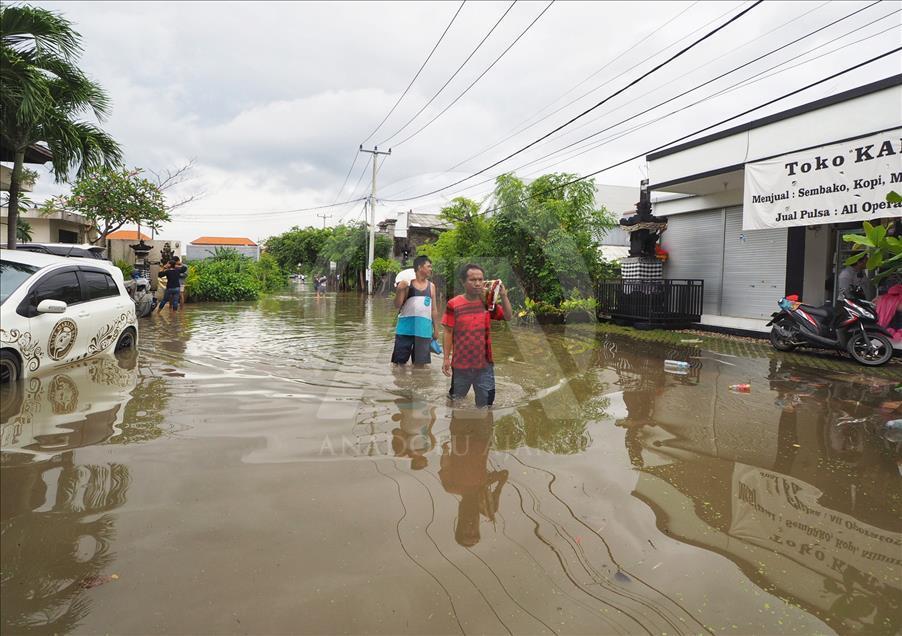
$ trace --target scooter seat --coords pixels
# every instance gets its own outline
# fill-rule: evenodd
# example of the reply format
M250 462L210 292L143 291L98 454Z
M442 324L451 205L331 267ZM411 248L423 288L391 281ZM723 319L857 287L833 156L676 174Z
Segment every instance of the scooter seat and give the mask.
M806 312L814 316L829 319L833 317L834 311L832 306L829 303L819 307L803 304L799 306Z

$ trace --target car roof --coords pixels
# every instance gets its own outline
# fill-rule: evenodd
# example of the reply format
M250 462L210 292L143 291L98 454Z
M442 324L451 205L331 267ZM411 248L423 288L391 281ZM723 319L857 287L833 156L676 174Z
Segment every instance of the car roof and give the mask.
M74 259L61 256L21 250L16 250L0 249L0 260L9 261L34 266L40 268L44 268L59 265L76 265L80 267L98 267L110 271L118 268L114 265L106 261L91 259Z

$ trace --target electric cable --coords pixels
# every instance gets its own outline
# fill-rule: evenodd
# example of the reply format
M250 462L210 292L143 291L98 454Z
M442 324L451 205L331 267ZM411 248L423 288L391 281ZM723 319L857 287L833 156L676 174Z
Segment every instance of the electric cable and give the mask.
M754 59L719 75L707 81L622 120L556 150L524 164L512 170L514 172L565 151L572 147L577 145L682 97L692 92L786 48L854 15L858 11L832 22ZM902 11L898 9L866 24L858 26L847 32L828 41L818 45L788 60L783 61L697 101L682 107L654 120L630 129L630 132L660 120L731 91L749 84L750 80L759 81L767 78L760 76L788 63L796 60L818 49L837 41ZM873 35L842 46L832 51L803 62L807 63L851 45L879 35L896 27L896 25ZM569 159L584 153L580 152L566 159ZM594 145L585 152L599 147ZM796 67L790 66L780 72ZM610 138L603 142L608 143ZM487 183L483 181L479 184Z
M445 171L449 172L495 148L519 134L526 131L571 105L620 77L663 52L669 49L679 42L690 37L734 10L737 7L745 3L743 1L689 33L664 47L615 76L607 80L581 96L524 127L525 124L587 82L637 46L650 36L663 29L697 3L691 5L621 53L552 102L524 120L513 129L502 139L459 162Z
M490 65L453 100L443 109L425 124L414 132L400 141L393 144L394 147L398 147L420 133L428 127L452 107L474 87L505 55L532 27L550 8L556 0L551 0L539 14L517 37Z
M662 62L589 108L542 136L503 158L488 166L470 175L441 188L416 196L391 201L397 202L408 201L432 195L464 182L477 176L521 153L593 111L684 54L702 42L706 40L736 21L761 4L763 0L756 0L753 4L703 36L666 60Z
M900 27L895 25L881 31L846 44L809 59L771 73L776 69L847 36L859 30L902 11L896 10L867 24L852 30L827 42L818 45L790 59L777 64L693 103L685 105L670 112L604 138L564 158L555 161L529 173L526 176L545 171L552 167L598 148L640 129L645 128L675 114L693 107L703 102L763 80L796 67L803 65L880 35ZM515 173L552 156L559 151L555 151L519 166L510 172ZM494 178L484 180L448 195L452 199L473 188L495 181ZM643 112L611 126L605 130L615 127L648 111Z
M407 94L414 83L420 75L457 18L467 0L463 0L438 40L435 44L423 63L401 95L380 123L361 143L365 143L376 134L392 114Z
M604 86L621 76L625 73L673 46L677 43L690 37L724 16L734 10L736 7L731 8L731 9L694 30L687 35L682 37L658 51L638 64L631 67L622 73L606 81L589 92L585 94L576 100L569 102L565 107L569 105ZM571 132L581 129L616 111L629 105L650 94L655 92L668 85L707 66L717 60L710 60L684 74L667 82L620 106L576 127ZM526 127L517 129L515 128L516 131L473 155L444 170L443 173L448 173L452 171L471 160L480 156L508 140L540 123L559 111L561 109L557 109ZM771 30L767 33L747 41L741 45L725 53L720 59L742 48L763 37L770 35L796 21L825 6L828 2L823 3L790 20ZM597 74L611 63L608 63L600 69L581 82L551 104L552 105ZM416 186L409 186L391 195L394 197L399 197L412 189ZM688 8L682 12L654 31L653 33L658 31L687 11ZM637 45L635 45L617 56L617 59ZM845 17L850 17L864 9L860 9ZM402 180L389 184L384 187L389 188ZM880 0L878 0L865 8L878 4ZM521 124L533 118L534 114L522 122ZM546 140L541 146L551 142L551 140ZM540 113L548 107L548 106L537 112ZM735 6L741 6L745 2L742 2Z
M383 141L377 145L384 146L412 123L444 90L463 68L481 47L511 10L518 0L513 0L506 10L467 57L464 61L451 76L414 116L407 121L403 126L390 135Z
M479 214L485 216L492 212L524 202L541 195L549 193L590 178L619 166L680 143L751 113L793 96L809 89L837 78L881 59L902 51L902 47L897 47L888 51L790 92L777 97L737 114L656 147L592 172L553 187L531 195L512 203L493 207ZM894 77L902 77L901 74Z
M852 12L772 50L738 66L659 104L659 106L665 104L750 65L772 55L856 15L861 12L883 2L881 0L876 1ZM637 102L647 96L709 65L710 61L660 86L645 93L622 105L580 125L570 131L572 133L593 123L633 103ZM843 35L826 42L828 44L848 35L853 32L867 27L874 23L898 12L898 10L863 25L859 26ZM801 17L811 12L806 12ZM781 26L787 26L788 22Z

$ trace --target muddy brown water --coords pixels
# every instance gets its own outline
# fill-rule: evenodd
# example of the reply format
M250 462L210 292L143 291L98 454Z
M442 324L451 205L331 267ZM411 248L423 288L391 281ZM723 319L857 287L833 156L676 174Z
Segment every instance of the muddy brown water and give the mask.
M899 440L884 424L901 415L896 382L859 372L828 372L774 358L740 358L686 346L653 345L594 332L592 326L544 328L498 326L494 334L498 399L491 413L448 403L439 364L423 371L390 369L393 315L389 301L334 294L320 300L297 288L254 304L193 306L142 321L137 355L93 360L5 388L2 397L1 631L5 634L287 634L291 633L468 634L689 634L898 633L902 627L902 505ZM666 372L667 357L691 362L685 373ZM748 382L751 393L733 393L728 386Z

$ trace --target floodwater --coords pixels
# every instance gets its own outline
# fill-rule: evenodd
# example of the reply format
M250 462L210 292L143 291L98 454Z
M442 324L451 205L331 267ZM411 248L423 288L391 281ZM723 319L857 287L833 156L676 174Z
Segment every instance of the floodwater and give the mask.
M332 295L320 300L297 288L254 304L193 306L142 321L139 355L90 361L4 389L2 407L0 632L5 634L96 633L135 634L706 634L896 634L902 630L902 485L899 436L884 425L900 415L898 381L848 367L828 372L775 357L736 357L688 345L675 347L597 334L591 325L545 329L499 325L494 334L498 399L492 412L448 405L439 363L424 371L390 369L393 314L389 300ZM666 357L690 361L691 369L674 375L663 368ZM747 382L751 393L731 393L729 385Z

